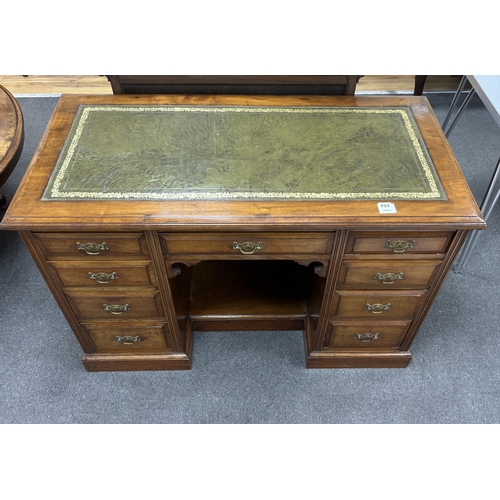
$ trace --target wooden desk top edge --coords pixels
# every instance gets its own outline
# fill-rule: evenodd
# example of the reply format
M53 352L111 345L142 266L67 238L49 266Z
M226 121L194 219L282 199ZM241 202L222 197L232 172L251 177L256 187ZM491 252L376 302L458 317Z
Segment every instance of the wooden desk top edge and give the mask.
M305 227L321 230L336 227L370 227L380 224L386 227L402 228L407 225L439 229L449 227L479 229L486 226L433 111L425 97L387 96L271 96L127 95L62 95L15 197L1 224L0 229L17 230L40 227L50 230L76 228L90 230L116 229L123 230L182 228L196 230L210 227L210 231L232 229L260 230L267 227L299 230ZM40 201L58 155L57 148L61 149L80 104L177 104L265 106L409 106L418 125L448 198L440 201L397 201L397 214L379 214L377 206L379 200L361 201L223 201L184 202L172 201ZM52 151L53 158L49 161L44 158ZM74 215L76 205L80 215Z

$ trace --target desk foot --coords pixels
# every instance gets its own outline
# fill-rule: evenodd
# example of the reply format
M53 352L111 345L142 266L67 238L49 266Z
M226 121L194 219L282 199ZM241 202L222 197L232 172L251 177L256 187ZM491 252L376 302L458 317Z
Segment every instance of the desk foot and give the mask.
M140 371L163 370L189 370L191 367L191 361L186 354L158 355L132 355L128 356L120 355L85 354L82 359L85 369L90 372L111 371Z
M307 358L307 368L406 368L413 357L409 351L397 352L362 352L348 351L340 352L336 352L311 352Z

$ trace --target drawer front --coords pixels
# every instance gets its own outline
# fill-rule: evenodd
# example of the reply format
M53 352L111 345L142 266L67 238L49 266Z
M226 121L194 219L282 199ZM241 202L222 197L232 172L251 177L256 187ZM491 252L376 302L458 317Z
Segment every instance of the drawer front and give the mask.
M47 257L70 256L81 259L92 259L104 257L121 257L121 258L140 255L148 255L148 251L146 242L143 233L33 233Z
M378 289L403 288L424 288L429 286L432 282L436 272L442 262L438 260L385 260L344 260L342 264L339 279L338 286Z
M383 322L369 323L330 323L328 327L324 345L324 349L372 349L395 348L400 346L408 328L411 323L385 324Z
M165 233L160 235L162 239L164 250L167 255L196 255L217 254L232 257L239 257L253 255L313 255L330 256L333 239L333 233L188 233L184 234L176 233Z
M49 261L48 264L52 266L62 282L66 286L86 286L113 287L127 285L146 285L155 284L155 278L149 261L132 261L116 262L112 264L104 261L68 261L61 260L57 261Z
M384 233L352 232L349 237L345 253L350 254L387 254L396 255L425 253L440 254L445 254L454 233L447 232L437 233L410 233L392 232Z
M124 321L132 319L141 318L151 319L163 317L163 313L158 290L140 290L136 291L128 290L114 290L111 294L109 290L102 291L93 289L88 291L80 289L76 290L72 289L66 289L65 292L72 307L80 320L91 319L112 319L118 321Z
M110 324L94 324L85 327L94 343L97 352L104 353L126 353L167 352L171 352L167 345L166 338L167 329L166 325L150 326L136 326L122 325L118 326Z
M335 316L340 317L364 317L375 320L400 317L409 318L412 316L419 305L425 298L426 290L401 290L393 292L338 290L335 295L331 313L331 317Z

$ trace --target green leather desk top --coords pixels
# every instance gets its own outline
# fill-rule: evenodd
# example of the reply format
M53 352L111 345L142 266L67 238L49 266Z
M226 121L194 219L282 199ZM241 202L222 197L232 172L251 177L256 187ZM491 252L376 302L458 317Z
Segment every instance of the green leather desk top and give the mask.
M431 160L409 107L261 107L174 105L81 105L43 197L44 200L82 199L87 200L133 199L138 200L354 200L373 199L392 200L414 199L446 200L445 195Z

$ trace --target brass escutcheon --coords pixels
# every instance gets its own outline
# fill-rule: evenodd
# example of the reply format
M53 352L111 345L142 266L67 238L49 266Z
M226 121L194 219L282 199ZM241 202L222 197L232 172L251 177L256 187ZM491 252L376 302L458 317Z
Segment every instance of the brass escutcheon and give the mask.
M365 309L375 314L380 314L385 311L387 311L390 309L391 305L390 303L384 305L384 304L377 303L379 304L371 304L367 303L365 306Z
M99 283L104 283L102 284L108 283L112 280L114 280L118 279L118 276L116 272L108 273L100 272L102 273L96 273L90 272L88 273L89 279L97 281Z
M377 273L374 278L376 280L380 280L384 284L392 284L397 280L402 280L403 276L403 272L395 274L396 273Z
M103 306L104 310L109 312L112 314L121 314L126 311L130 311L130 307L128 304L122 305L115 304L111 305L103 304Z
M357 333L353 338L361 341L362 342L370 342L374 340L377 340L379 336L379 333Z
M109 249L106 242L102 242L101 244L89 242L90 243L83 243L77 242L76 244L78 250L83 252L89 255L99 255L101 251L109 250Z
M134 337L130 336L116 336L116 341L125 345L131 345L142 340L141 339L138 335Z
M398 241L392 242L389 240L387 240L384 246L384 248L390 248L392 249L394 253L403 253L408 249L409 249L413 248L415 241L416 240L406 241Z
M263 246L262 242L255 243L251 242L246 242L242 243L234 242L232 248L237 250L239 249L242 254L249 255L253 254L257 250L262 250Z

